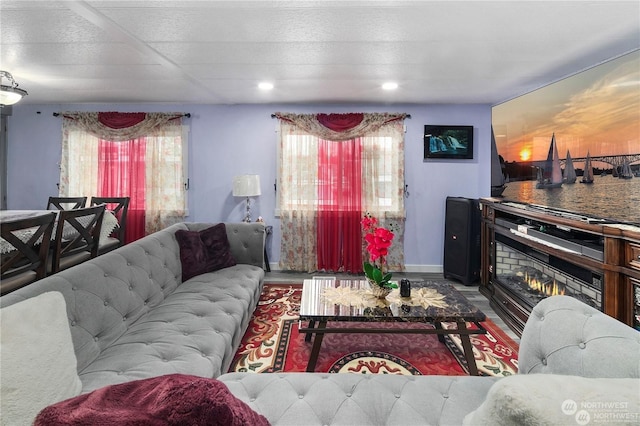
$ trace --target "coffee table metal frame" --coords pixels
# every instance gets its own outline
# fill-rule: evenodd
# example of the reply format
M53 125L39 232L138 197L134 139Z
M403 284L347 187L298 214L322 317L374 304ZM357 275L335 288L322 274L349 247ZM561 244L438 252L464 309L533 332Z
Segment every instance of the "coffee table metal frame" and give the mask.
M339 313L341 305L334 305L335 311L331 312L331 305L320 301L320 290L328 286L349 286L363 289L367 284L365 280L304 280L300 313L300 321L309 321L308 327L299 329L300 333L306 334L305 341L309 342L313 337L313 344L306 371L313 372L316 366L324 334L341 333L376 334L380 333L403 334L436 334L441 343L445 343L445 335L458 334L460 337L466 363L470 376L477 376L478 372L469 335L487 334L480 322L485 320L485 315L452 286L446 283L426 282L417 284L436 288L451 304L451 308L428 308L410 307L398 310L399 315L389 315L390 310L384 310L384 315L376 313L375 309L371 310L365 315L354 309L350 309L348 314ZM388 322L433 324L434 328L381 328L377 327L365 328L343 327L338 328L327 326L329 322ZM453 323L457 327L447 329L442 326L442 322ZM467 328L467 322L475 323L477 329ZM314 300L313 306L305 305L305 300ZM321 308L314 311L320 304L324 304ZM417 283L411 283L413 288Z

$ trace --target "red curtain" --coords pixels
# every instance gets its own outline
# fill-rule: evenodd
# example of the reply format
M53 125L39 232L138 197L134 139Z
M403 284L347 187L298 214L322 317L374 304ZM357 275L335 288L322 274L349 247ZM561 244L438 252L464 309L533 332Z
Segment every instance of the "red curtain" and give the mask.
M146 117L146 113L131 113L109 112L98 112L98 120L104 125L111 128L116 129L121 129L131 127L144 121Z
M98 196L107 197L122 197L129 196L130 200L126 225L125 238L126 244L145 236L145 163L146 143L144 137L132 140L119 142L99 140Z
M364 118L364 113L349 113L347 114L317 114L316 118L319 123L325 127L333 131L340 132L348 131L361 123Z
M328 271L343 271L357 273L362 271L361 207L362 177L361 153L362 149L361 140L357 138L352 140L339 142L320 139L318 151L319 160L318 173L318 204L317 237L318 269Z

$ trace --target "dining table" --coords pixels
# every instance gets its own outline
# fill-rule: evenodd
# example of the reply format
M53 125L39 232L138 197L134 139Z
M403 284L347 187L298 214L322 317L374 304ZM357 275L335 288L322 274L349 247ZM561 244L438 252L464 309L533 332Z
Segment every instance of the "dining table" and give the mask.
M59 212L59 210L0 210L0 222L4 222L29 218ZM119 225L116 216L109 210L105 210L100 236L100 242L106 241L109 236ZM62 235L64 239L72 239L78 234L77 230L69 224L65 224ZM31 230L27 229L18 231L14 234L26 243L34 233L36 228ZM14 246L2 238L0 238L0 254L5 254L15 250ZM51 240L55 240L57 222L52 233ZM90 220L90 218L81 218L77 220L82 224L82 220Z

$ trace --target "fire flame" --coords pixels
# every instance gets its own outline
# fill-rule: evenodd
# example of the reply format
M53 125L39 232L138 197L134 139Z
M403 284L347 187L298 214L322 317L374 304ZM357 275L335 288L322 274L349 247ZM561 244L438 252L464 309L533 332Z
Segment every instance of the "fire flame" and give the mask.
M554 278L553 283L544 283L538 279L530 276L526 272L525 277L526 282L530 289L534 290L546 296L565 295L565 287L561 285L558 285Z

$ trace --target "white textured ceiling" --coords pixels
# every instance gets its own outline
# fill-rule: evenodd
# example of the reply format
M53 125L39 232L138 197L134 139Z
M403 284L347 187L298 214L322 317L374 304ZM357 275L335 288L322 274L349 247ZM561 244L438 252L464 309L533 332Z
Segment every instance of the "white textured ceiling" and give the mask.
M549 83L603 61L640 47L640 1L371 1L66 1L0 0L0 69L10 71L21 87L29 92L24 103L163 102L221 104L261 103L498 103ZM257 90L257 82L272 81L276 87L267 93ZM390 93L379 88L387 81L396 81L400 88Z

